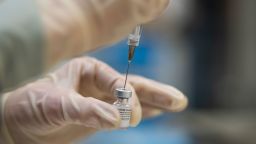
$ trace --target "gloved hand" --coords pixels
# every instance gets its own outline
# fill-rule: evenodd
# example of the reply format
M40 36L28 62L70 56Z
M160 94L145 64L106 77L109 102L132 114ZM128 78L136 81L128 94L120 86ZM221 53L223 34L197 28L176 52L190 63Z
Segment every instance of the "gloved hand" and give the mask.
M124 77L107 65L93 58L78 58L73 60L56 71L37 81L31 83L14 91L4 94L2 104L2 116L3 127L1 127L4 132L3 137L8 140L7 144L11 141L16 144L67 144L79 138L88 136L102 129L117 129L120 122L119 112L111 105L115 100L113 93L114 89L118 87L122 87L124 83ZM169 111L181 111L187 106L187 100L182 93L173 87L162 84L137 76L129 77L130 83L126 86L133 91L133 95L130 101L132 108L131 126L135 126L140 122L142 115L142 111L145 117L154 116L160 114L162 110Z
M45 31L46 37L48 43L46 55L47 64L52 65L62 58L69 57L79 54L82 52L93 50L103 45L114 43L124 38L138 24L143 24L155 18L167 7L169 0L36 0L38 1Z

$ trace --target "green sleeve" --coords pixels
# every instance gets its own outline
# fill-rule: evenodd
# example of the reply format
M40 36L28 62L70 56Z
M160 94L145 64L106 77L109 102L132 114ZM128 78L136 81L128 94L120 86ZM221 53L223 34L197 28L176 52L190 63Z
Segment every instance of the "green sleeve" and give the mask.
M43 30L42 25L40 19L39 9L37 5L34 0L0 0L0 93L7 89L13 88L32 77L37 76L43 69L44 45Z

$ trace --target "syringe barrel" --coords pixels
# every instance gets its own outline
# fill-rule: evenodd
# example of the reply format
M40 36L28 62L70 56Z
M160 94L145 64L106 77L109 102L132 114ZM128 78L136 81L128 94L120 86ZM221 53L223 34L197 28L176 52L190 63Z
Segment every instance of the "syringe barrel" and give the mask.
M137 47L139 44L142 31L142 25L137 25L133 31L131 31L133 32L129 34L128 39L127 45L128 43L128 45Z

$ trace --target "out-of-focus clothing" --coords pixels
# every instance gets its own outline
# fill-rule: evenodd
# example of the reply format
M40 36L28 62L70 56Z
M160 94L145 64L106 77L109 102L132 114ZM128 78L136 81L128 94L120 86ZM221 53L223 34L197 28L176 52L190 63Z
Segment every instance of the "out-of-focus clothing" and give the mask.
M7 89L13 88L22 82L26 80L31 77L38 75L42 71L43 67L43 49L44 45L43 32L39 16L38 15L38 8L33 0L4 0L0 2L0 93Z

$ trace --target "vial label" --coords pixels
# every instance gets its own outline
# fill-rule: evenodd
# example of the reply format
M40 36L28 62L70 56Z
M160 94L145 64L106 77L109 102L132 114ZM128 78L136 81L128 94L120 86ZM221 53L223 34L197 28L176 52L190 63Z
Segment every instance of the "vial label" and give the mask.
M122 108L118 107L120 108L117 107L117 108L119 111L121 119L121 122L120 127L123 128L129 127L131 114L131 109L126 108Z

